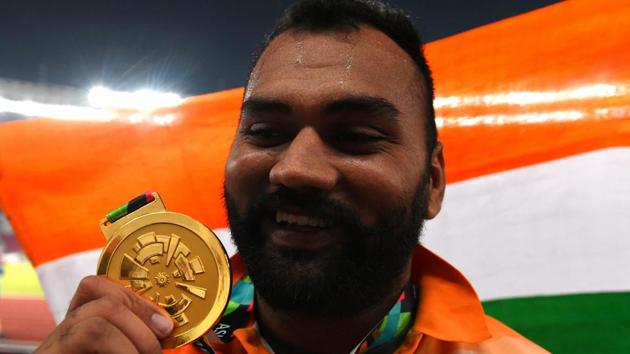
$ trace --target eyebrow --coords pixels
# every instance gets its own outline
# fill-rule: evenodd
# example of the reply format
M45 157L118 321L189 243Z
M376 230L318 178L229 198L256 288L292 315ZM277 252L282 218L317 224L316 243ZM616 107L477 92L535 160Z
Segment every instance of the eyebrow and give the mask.
M290 115L292 112L292 107L287 103L282 101L274 100L270 100L262 98L250 98L242 103L241 113L242 117L246 117L252 113L257 114L277 114Z
M397 119L400 113L400 112L393 103L381 97L365 96L353 96L334 101L326 105L322 112L329 114L342 113L356 113L372 115L383 115L392 119Z
M343 113L357 113L369 115L382 115L392 119L398 119L400 112L393 103L381 97L369 96L365 96L361 95L342 98L328 103L323 107L322 112L329 115ZM242 117L246 117L252 114L276 114L291 115L293 111L292 106L288 103L283 101L263 98L252 97L243 102L242 107Z

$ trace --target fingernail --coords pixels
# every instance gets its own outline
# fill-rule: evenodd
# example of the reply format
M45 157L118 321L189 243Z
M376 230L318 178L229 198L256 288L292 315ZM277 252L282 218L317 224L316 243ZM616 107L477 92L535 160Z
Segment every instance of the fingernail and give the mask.
M151 316L151 320L153 328L160 334L165 336L171 333L173 327L173 323L171 319L164 316L158 313L156 313Z

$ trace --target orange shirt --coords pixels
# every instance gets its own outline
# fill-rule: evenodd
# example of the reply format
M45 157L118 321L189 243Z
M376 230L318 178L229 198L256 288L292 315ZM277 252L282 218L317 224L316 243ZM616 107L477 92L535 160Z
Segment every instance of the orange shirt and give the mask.
M412 277L420 290L416 315L413 325L406 335L404 341L395 353L404 354L455 354L459 353L474 354L492 354L549 353L495 319L485 314L479 299L471 285L459 271L423 246L418 245L413 256ZM215 353L245 353L268 354L272 353L264 343L252 321L245 327L233 331L234 339L228 343L210 343ZM245 266L238 255L231 258L234 283L245 275ZM196 353L198 349L188 346L177 351L177 353Z

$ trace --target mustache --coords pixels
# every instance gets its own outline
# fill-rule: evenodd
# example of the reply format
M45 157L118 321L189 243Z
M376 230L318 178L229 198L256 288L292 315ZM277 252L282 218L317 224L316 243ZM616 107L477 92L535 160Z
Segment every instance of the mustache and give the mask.
M296 190L281 186L276 191L261 194L253 201L248 213L249 218L259 220L266 215L279 209L285 207L296 207L305 213L317 216L331 221L333 225L344 227L352 231L363 233L374 233L376 228L364 224L358 215L358 213L354 208L343 202L329 198L319 191L313 190Z

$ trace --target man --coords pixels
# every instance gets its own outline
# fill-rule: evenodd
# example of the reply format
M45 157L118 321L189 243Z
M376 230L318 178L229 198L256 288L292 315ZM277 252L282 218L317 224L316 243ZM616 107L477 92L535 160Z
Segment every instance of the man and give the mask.
M232 259L236 281L231 297L241 305L226 312L214 331L196 343L200 351L225 353L352 353L536 353L544 351L485 314L472 288L459 272L417 243L424 219L434 218L440 211L445 188L444 161L434 121L432 81L417 34L403 13L376 2L352 0L305 0L291 6L271 36L251 71L244 96L241 118L226 167L225 196L231 230L240 254ZM154 353L160 350L158 339L172 331L172 324L159 310L108 280L89 276L80 284L66 317L40 348L40 352L69 352Z

